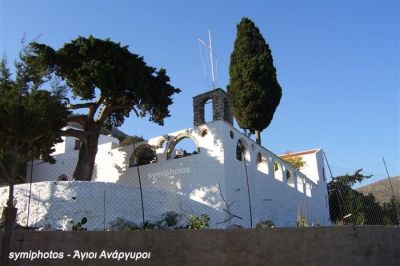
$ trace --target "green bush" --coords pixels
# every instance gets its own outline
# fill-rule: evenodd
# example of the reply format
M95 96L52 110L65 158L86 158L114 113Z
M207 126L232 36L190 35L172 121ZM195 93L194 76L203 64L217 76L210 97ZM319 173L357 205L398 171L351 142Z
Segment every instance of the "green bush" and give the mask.
M266 221L261 221L258 223L257 223L255 228L274 228L275 226L274 222L270 220L264 220Z
M83 217L80 222L77 223L72 225L72 230L75 231L85 231L88 229L82 226L87 223L87 218L85 217Z
M209 227L209 223L210 219L208 214L205 213L199 216L190 215L188 229L195 229L195 230L204 228Z
M173 211L170 211L163 214L163 220L161 222L165 221L165 225L168 227L172 227L177 225L178 221L179 214Z

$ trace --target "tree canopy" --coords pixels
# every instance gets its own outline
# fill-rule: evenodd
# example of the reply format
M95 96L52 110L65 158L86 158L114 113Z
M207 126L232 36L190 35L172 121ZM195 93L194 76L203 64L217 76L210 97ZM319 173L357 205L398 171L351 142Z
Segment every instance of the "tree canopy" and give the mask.
M347 174L342 176L335 177L328 185L329 204L331 221L335 224L371 225L395 225L399 223L396 214L396 209L394 197L392 199L389 203L386 203L382 206L377 202L373 194L365 195L351 188L353 185L366 179L372 177L361 174L362 170L361 168L351 175Z
M38 69L27 65L25 60L29 51L26 50L21 53L20 60L16 62L16 76L13 80L5 58L1 59L0 68L0 176L6 180L9 186L8 198L6 210L6 217L2 217L2 224L5 228L5 233L3 239L3 264L8 266L8 254L10 250L11 230L12 224L16 216L16 210L14 204L14 186L18 174L22 174L17 169L25 169L23 166L31 156L40 157L46 161L53 161L52 155L54 144L61 141L61 129L65 126L69 112L60 100L58 95L41 88L46 81Z
M65 106L60 101L59 96L48 90L39 89L46 81L36 75L35 70L27 66L23 60L27 57L23 53L21 60L16 63L16 76L15 80L12 79L5 58L1 59L0 69L0 157L2 176L8 176L8 178L14 178L12 172L16 170L13 163L18 163L18 159L23 159L34 150L35 157L41 157L43 160L53 162L53 158L49 155L55 150L53 148L54 144L61 141L61 128L65 126L69 112Z
M302 157L300 156L285 156L287 153L287 155L291 153L288 151L285 155L281 156L282 159L287 162L294 166L295 168L299 169L306 165L306 163Z
M237 26L237 37L234 44L234 49L231 55L229 71L230 77L228 88L228 92L231 96L233 100L233 113L238 123L241 128L250 130L251 133L256 134L256 141L261 145L260 132L271 124L274 113L280 101L282 93L281 88L276 77L276 70L274 66L271 51L259 30L251 20L247 18L243 18Z
M137 116L143 117L148 116L150 121L163 125L164 119L169 116L169 105L173 104L172 95L181 91L169 84L170 80L164 69L157 70L153 67L147 66L142 57L129 51L127 46L123 46L108 39L103 40L90 36L88 38L80 37L65 44L62 48L55 50L47 45L34 42L30 45L35 54L29 58L29 63L39 69L44 73L53 73L64 80L71 93L73 98L78 99L78 103L72 103L71 99L67 98L69 110L87 109L86 114L75 113L69 117L69 121L80 124L83 130L69 129L63 133L67 136L76 137L82 141L77 167L74 173L74 178L80 180L91 180L97 148L98 139L101 129L104 125L119 127L133 110Z

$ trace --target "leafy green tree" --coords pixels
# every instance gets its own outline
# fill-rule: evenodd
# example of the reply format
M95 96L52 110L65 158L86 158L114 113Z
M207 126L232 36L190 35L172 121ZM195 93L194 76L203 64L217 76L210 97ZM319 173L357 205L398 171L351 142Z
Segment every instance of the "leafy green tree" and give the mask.
M388 203L384 203L383 207L385 215L384 220L385 220L384 224L387 225L400 225L399 215L397 213L399 209L400 211L400 200L395 198L393 195Z
M370 225L382 225L386 222L384 221L385 213L383 209L372 194L366 195L351 188L354 184L372 176L366 176L361 173L362 169L359 169L352 175L347 174L343 176L334 177L332 181L328 183L328 189L330 213L331 221L335 224L341 224Z
M58 51L44 44L34 43L30 44L35 54L30 59L30 64L38 66L49 73L54 73L65 81L72 94L72 98L77 98L80 102L68 105L70 110L87 109L86 114L74 113L68 120L80 124L83 130L78 130L71 128L62 132L66 136L70 136L80 139L82 143L79 153L79 157L73 177L77 180L91 180L96 156L99 136L102 127L106 124L111 127L119 127L132 110L138 116L143 117L148 115L150 121L163 125L164 118L169 116L168 106L172 104L172 95L181 91L169 84L170 79L163 68L157 71L154 67L147 66L142 57L130 52L127 46L123 46L108 39L104 40L89 36L88 38L80 37L66 44Z
M292 153L288 151L289 152L285 152L287 153L279 158L281 158L285 161L289 163L295 167L295 168L299 169L303 167L306 163L302 157L300 156L286 156Z
M23 162L25 162L33 156L37 158L41 157L44 161L55 162L50 154L54 151L54 144L61 141L61 129L65 126L69 112L65 106L61 103L59 96L47 90L41 89L42 85L46 82L39 70L28 66L25 61L28 50L21 52L20 59L16 64L16 76L13 80L4 57L1 61L0 66L0 166L1 176L6 179L9 186L9 195L6 208L4 213L6 217L2 217L5 228L5 234L3 238L3 265L7 265L8 261L8 254L10 247L11 231L11 227L16 215L16 210L14 204L14 187L18 174L18 166Z
M233 101L233 113L240 127L244 129L248 129L252 134L255 134L257 143L261 145L261 131L268 127L272 120L275 111L280 101L282 93L281 88L276 77L276 70L273 64L273 59L269 46L265 41L259 30L251 20L244 17L237 26L237 37L234 44L234 50L231 55L230 68L229 67L230 81L227 89Z

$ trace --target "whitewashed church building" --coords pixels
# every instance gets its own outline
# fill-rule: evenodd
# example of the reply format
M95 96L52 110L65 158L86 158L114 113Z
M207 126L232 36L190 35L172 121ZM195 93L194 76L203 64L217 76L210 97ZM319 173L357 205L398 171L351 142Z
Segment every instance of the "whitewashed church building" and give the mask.
M133 145L119 147L118 139L104 135L100 136L92 182L73 181L72 176L78 157L79 141L72 137L65 137L63 142L56 145L54 156L57 162L54 166L37 160L28 166L27 184L16 185L16 193L19 223L34 226L40 226L45 223L53 227L60 226L65 218L69 217L77 221L84 217L88 218L87 229L100 230L107 229L109 223L119 217L140 224L143 220L153 222L160 218L164 213L173 211L184 217L206 213L210 216L210 228L254 227L258 222L271 221L277 226L294 227L301 220L309 225L330 225L329 210L323 155L322 149L290 154L285 156L301 156L306 164L299 170L284 161L278 156L255 142L233 127L232 103L230 98L223 89L216 89L193 97L194 123L193 127L159 136ZM212 99L213 120L205 123L205 103ZM191 142L193 150L177 149L182 142ZM5 205L5 199L1 196L0 205ZM27 220L28 204L30 212ZM7 195L3 190L0 195ZM28 203L29 190L31 195ZM32 177L32 184L28 183Z

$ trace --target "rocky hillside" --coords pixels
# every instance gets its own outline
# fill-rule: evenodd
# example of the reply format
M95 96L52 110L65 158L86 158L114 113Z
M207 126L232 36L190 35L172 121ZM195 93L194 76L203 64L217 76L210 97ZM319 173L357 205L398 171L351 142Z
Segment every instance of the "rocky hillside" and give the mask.
M382 204L385 202L389 202L389 201L392 196L392 192L389 181L386 177L385 179L376 182L356 189L357 191L362 193L366 195L370 194L370 193L374 195L377 201ZM400 197L400 176L396 176L398 177L392 177L391 179L393 187L397 197Z

